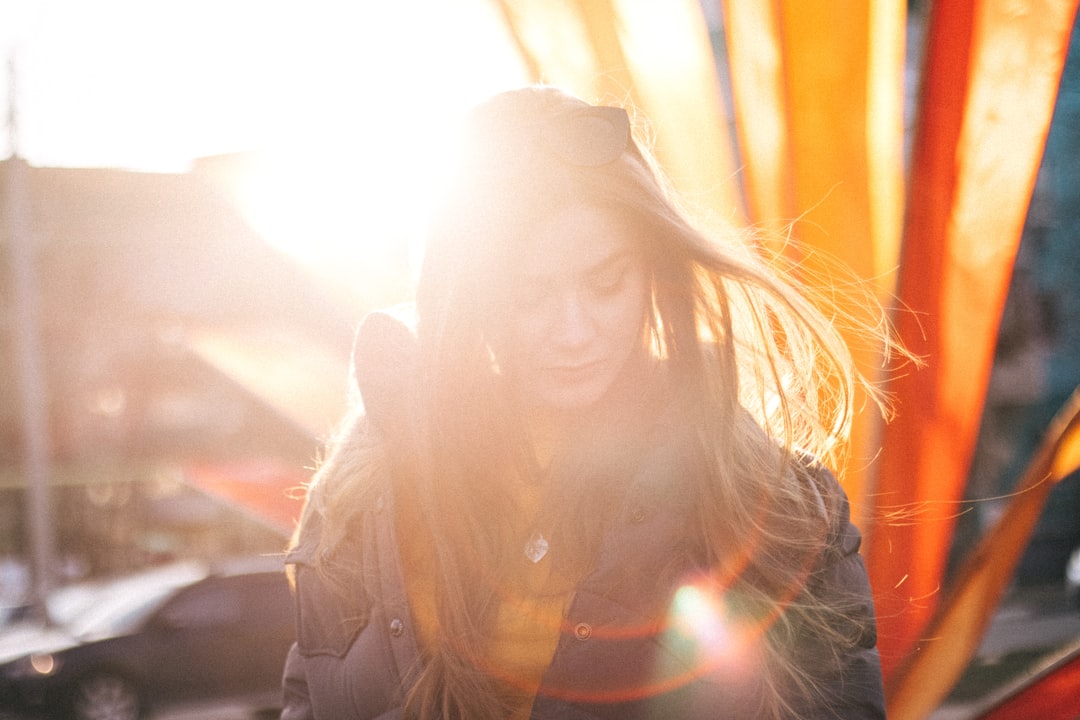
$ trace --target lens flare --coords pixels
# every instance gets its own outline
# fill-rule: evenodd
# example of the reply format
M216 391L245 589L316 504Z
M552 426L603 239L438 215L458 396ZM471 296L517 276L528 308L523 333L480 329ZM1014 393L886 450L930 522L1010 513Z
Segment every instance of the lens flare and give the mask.
M722 598L715 589L704 583L688 583L677 590L672 601L669 634L682 651L693 657L694 675L703 674L722 668L736 670L747 663L747 634L739 629Z

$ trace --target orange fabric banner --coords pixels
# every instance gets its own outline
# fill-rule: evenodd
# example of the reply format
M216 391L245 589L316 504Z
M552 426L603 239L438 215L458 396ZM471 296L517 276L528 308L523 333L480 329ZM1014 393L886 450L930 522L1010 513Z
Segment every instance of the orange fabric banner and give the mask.
M873 322L860 314L867 294L886 304L894 289L903 202L903 87L905 6L902 0L859 1L797 0L766 4L751 0L728 0L724 5L731 73L750 220L765 229L765 239L797 261L807 284L836 287L830 300L839 300L855 319ZM870 410L857 417L847 468L839 468L857 524L864 525L868 512L866 498L881 418ZM871 380L879 379L882 349L853 342L859 369ZM856 277L837 276L836 260Z
M977 720L1028 720L1035 718L1042 720L1074 720L1080 716L1080 643L1075 643L1065 654L1044 673L1040 674L1031 684L1011 695L984 713L977 716Z
M964 560L942 603L929 621L926 634L935 639L917 653L907 655L891 676L887 696L889 715L894 720L920 720L932 712L948 695L976 653L1002 596L1006 590L1054 486L1080 467L1080 455L1075 451L1080 444L1080 391L1079 387L1051 423L1038 450L1029 464L1001 516Z
M1044 0L1019 7L1005 0L986 0L973 3L932 3L929 19L924 77L911 171L898 296L901 309L895 321L902 340L929 364L895 379L891 387L897 399L898 418L885 428L876 490L877 508L866 554L877 601L882 662L887 677L905 655L917 649L924 628L939 599L955 517L963 492L981 416L1000 316L1034 181L1043 150L1078 0Z

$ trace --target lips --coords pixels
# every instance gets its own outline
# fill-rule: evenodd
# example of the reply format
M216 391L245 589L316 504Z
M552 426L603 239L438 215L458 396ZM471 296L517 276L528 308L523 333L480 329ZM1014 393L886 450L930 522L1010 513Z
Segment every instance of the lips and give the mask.
M550 366L548 370L549 375L558 380L570 384L590 379L604 366L604 360L597 360L583 363L570 364Z

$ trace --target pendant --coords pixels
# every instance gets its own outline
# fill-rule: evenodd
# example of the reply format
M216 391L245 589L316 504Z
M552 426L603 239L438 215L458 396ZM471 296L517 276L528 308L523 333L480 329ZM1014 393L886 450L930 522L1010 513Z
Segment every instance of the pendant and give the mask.
M540 562L547 554L549 547L549 543L539 531L534 531L525 545L524 550L526 558L535 564Z

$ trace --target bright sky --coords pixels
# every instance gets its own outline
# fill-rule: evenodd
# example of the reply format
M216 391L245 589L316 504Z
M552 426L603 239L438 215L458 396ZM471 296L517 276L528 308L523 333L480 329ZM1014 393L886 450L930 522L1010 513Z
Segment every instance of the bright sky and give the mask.
M430 173L446 143L446 131L465 108L494 91L522 84L525 78L490 2L483 0L383 2L240 0L0 0L0 54L15 61L19 153L36 165L120 167L143 170L182 171L197 157L249 150L265 153L257 171L258 185L246 188L249 217L270 239L295 254L323 265L362 235L368 249L400 233L402 222L414 219ZM7 125L8 72L0 80L3 127ZM6 130L0 137L0 158L11 154Z
M497 87L520 83L520 76L488 2L481 0L382 2L235 0L138 1L134 0L0 0L0 52L16 58L21 153L36 164L174 169L196 156L273 145L288 145L318 148L343 143L351 150L385 147L399 139L384 136L437 126L444 111L462 107Z

